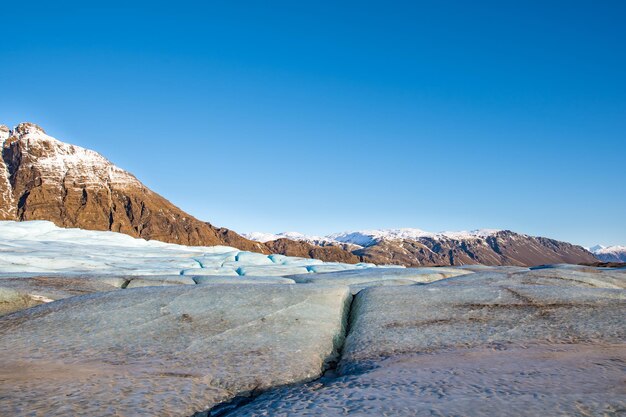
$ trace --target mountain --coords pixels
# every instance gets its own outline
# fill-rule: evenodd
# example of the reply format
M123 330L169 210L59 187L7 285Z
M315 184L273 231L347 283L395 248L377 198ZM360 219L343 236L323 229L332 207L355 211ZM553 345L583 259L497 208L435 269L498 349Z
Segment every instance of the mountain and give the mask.
M472 264L529 266L554 263L592 263L598 261L591 253L582 247L559 241L542 237L535 237L504 230L485 229L468 232L447 232L435 233L406 228L407 229L371 230L337 233L322 237L309 237L293 232L287 233L291 238L311 242L323 242L325 247L340 246L358 257L363 262L382 264L398 264L408 266L458 265ZM272 241L264 241L280 235L253 233L247 237L263 241L268 245Z
M550 263L592 263L598 260L582 247L546 238L529 236L508 231L488 230L434 233L416 229L373 230L332 234L324 237L308 236L294 232L275 235L254 233L242 236L228 229L216 227L193 217L149 189L130 173L116 166L96 152L60 141L46 134L42 128L32 123L22 123L12 130L0 124L0 140L2 155L0 162L0 220L49 220L61 227L74 227L91 230L109 230L147 239L187 245L228 245L244 250L318 259L329 262L393 264L416 266L480 264L491 265L536 265Z
M0 125L0 143L2 147L2 158L0 162L0 220L49 220L62 227L74 227L92 230L107 230L124 233L136 237L186 245L227 245L246 250L269 253L265 245L246 239L227 229L215 227L191 216L145 186L133 175L116 166L96 152L62 142L46 134L42 128L32 123L22 123L12 130Z
M626 262L626 246L613 246L607 247L600 245L593 246L589 250L600 260L604 262Z

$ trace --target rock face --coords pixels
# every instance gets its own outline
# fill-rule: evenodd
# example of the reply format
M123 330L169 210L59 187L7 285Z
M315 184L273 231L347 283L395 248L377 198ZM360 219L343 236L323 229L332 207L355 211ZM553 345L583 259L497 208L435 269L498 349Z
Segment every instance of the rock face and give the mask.
M117 167L96 152L61 142L49 136L37 125L24 122L11 131L5 126L0 126L0 137L2 144L2 158L0 169L0 220L49 220L62 227L76 227L92 230L109 230L147 239L190 245L228 245L248 250L267 253L265 246L248 240L226 229L216 228L189 215L146 187L131 174Z

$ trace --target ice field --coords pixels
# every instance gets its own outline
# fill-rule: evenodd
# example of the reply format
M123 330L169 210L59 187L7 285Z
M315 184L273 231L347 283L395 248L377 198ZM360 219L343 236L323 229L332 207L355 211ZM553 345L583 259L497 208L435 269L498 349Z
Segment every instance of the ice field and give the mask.
M626 409L626 389L623 382L626 359L626 269L551 264L534 268L473 266L432 268L384 268L366 264L350 265L240 251L230 247L187 247L137 239L115 233L61 229L48 222L0 222L0 415L64 416L71 415L108 416L427 416L436 415L479 416L506 415L618 416Z

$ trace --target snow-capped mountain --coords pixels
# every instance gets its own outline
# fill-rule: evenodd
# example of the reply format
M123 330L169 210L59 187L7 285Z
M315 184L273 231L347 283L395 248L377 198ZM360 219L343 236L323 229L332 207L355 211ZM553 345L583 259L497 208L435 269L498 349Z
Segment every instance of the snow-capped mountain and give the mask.
M339 243L337 240L327 237L306 235L298 232L285 232L274 234L272 233L256 232L250 233L242 233L242 236L248 239L264 243L281 239L287 239L295 241L310 243L310 244L322 246Z
M462 231L454 232L450 231L434 233L415 228L401 228L397 229L381 229L354 231L335 233L325 236L311 236L296 232L285 232L277 234L258 232L243 234L243 236L251 240L262 242L266 242L278 239L285 238L298 241L302 241L318 245L341 244L350 244L362 247L368 247L376 244L383 240L417 240L425 238L444 240L444 239L459 240L484 238L494 235L501 231L494 229L483 229L471 231Z
M309 257L331 262L359 263L360 258L340 247L325 247L289 239L275 240L267 245L246 239L229 229L215 227L184 212L161 196L148 189L132 174L116 166L96 152L60 141L49 135L40 127L32 123L23 123L12 129L0 124L0 220L49 220L58 226L91 230L108 230L146 239L195 246L227 245L240 249L268 254L275 253L301 257Z
M383 264L399 264L407 266L480 264L493 265L535 265L551 263L592 263L596 261L593 255L582 247L541 237L535 237L504 230L484 229L469 231L435 233L412 228L365 230L331 234L323 237L315 236L308 236L295 232L277 234L265 233L251 233L246 235L249 239L263 241L268 245L275 239L288 238L325 246L339 246L359 257L361 261Z
M454 239L459 240L481 238L491 236L500 231L493 229L484 229L471 231L445 232L434 233L414 228L400 228L398 229L383 229L355 231L332 234L326 237L331 240L344 243L350 243L366 247L371 246L383 240L418 240L422 238L441 239Z
M0 161L0 220L49 220L62 227L75 227L91 230L110 230L142 238L189 245L228 245L261 252L269 252L264 246L246 239L226 229L216 228L189 215L143 185L135 176L116 166L96 152L60 141L49 135L40 127L32 123L21 123L13 129L0 125L0 142L2 154Z
M48 220L62 227L115 231L142 238L195 246L226 245L249 251L284 254L290 256L314 258L330 262L392 264L408 266L481 264L490 265L535 265L549 263L589 263L597 261L591 253L581 247L550 239L529 236L512 232L486 229L467 232L448 232L434 233L416 229L366 230L332 234L327 236L307 236L294 232L277 234L255 233L247 235L247 239L228 229L215 227L184 212L146 187L132 174L116 166L96 152L60 141L45 133L43 129L33 123L23 123L12 129L0 125L0 142L2 153L0 161L0 220Z
M621 245L605 247L601 245L597 245L590 248L589 249L598 259L604 262L626 262L626 246L619 246Z

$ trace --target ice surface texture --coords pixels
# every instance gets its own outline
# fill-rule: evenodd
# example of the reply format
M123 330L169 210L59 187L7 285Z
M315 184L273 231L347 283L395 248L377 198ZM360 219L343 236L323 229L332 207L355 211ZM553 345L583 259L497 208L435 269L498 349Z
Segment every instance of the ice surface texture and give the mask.
M184 285L172 287L141 288L71 298L0 317L0 415L85 416L117 415L184 416L206 409L237 394L318 378L327 362L336 359L338 347L342 344L347 310L351 296L345 288L335 287L280 285Z
M356 296L352 307L350 327L338 373L308 384L271 390L232 413L229 417L258 416L289 417L310 416L462 416L619 416L626 410L626 390L623 381L626 359L624 320L626 316L626 293L614 287L626 283L626 272L566 267L552 269L547 277L540 275L547 270L524 272L514 268L463 276L417 286L367 288Z
M405 355L395 356L378 362L377 366L361 373L344 375L337 378L318 381L300 386L274 390L259 397L251 403L235 411L228 417L301 417L305 416L414 417L449 416L483 417L504 416L532 417L543 416L581 417L598 416L621 416L626 406L623 380L626 351L623 345L572 345L564 344L514 347L504 349L478 348L451 350L438 353Z

